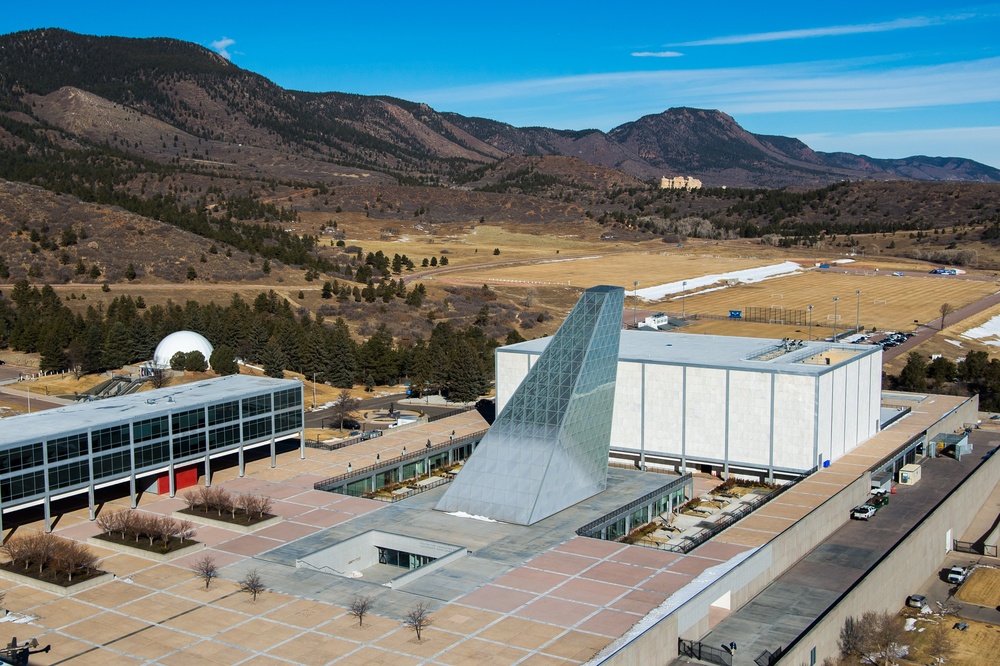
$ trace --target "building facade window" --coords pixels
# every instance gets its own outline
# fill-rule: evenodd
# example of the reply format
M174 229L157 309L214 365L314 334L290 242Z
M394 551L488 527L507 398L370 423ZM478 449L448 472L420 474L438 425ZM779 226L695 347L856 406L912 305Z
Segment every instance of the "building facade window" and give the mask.
M168 435L168 420L166 415L154 418L135 422L133 426L134 442L138 443L160 438Z
M169 460L170 456L170 445L168 441L163 441L135 448L135 469L139 469L163 463Z
M209 436L209 445L211 449L216 449L221 448L239 443L240 439L240 424L233 424L211 430Z
M51 468L49 471L49 490L62 488L85 483L89 481L88 460L81 460Z
M258 415L267 412L271 411L271 394L264 394L243 399L242 403L244 419Z
M23 498L30 497L44 493L44 485L45 479L43 471L39 470L15 476L6 479L0 480L0 495L6 501L10 501Z
M269 436L272 432L271 416L267 416L262 418L256 419L248 422L244 422L243 427L243 440L247 442Z
M93 471L95 480L105 478L110 476L123 475L129 471L131 463L129 450L122 450L99 456L94 458Z
M48 457L49 462L65 460L81 456L88 452L88 440L87 433L78 433L47 441Z
M172 415L172 430L174 434L181 433L200 428L205 427L205 413L202 408L176 413Z
M302 405L302 390L299 388L287 389L289 390L279 391L274 393L274 411L280 411L288 408Z
M16 447L6 451L0 452L0 474L17 471L43 465L43 451L41 442L29 445Z
M180 459L205 453L205 437L204 433L194 433L194 434L182 436L174 439L174 459Z
M129 424L122 424L93 431L91 438L93 451L98 452L129 445Z
M274 420L274 432L278 433L300 429L302 425L302 411L294 411L275 415Z
M208 406L208 423L210 426L233 421L238 420L239 416L239 401L236 400Z

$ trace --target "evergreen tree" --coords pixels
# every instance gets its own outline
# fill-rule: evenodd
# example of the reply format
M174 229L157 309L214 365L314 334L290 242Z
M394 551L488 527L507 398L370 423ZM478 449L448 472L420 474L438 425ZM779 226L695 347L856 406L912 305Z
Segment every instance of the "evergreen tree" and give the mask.
M283 371L286 364L285 358L279 347L275 344L268 344L262 353L262 362L265 375L269 377L280 378L284 377Z
M186 353L184 360L184 368L186 371L197 372L206 372L208 365L208 363L201 351L194 350Z
M115 320L108 328L104 342L102 364L104 368L113 369L121 368L133 360L134 343L124 323Z
M210 357L209 363L213 371L217 374L222 376L239 374L239 369L234 349L225 344L222 344L214 349Z
M352 388L358 376L358 367L354 342L351 338L349 330L346 323L342 318L338 318L335 323L330 336L330 361L327 371L328 380L333 386L341 388Z
M40 354L40 360L39 369L44 372L65 370L69 365L68 357L63 347L59 335L54 331L49 330L43 333L40 338L38 350Z
M457 402L472 402L488 391L488 385L480 357L470 342L463 340L458 344L457 352L453 358L448 372L448 384L449 400Z
M899 376L898 385L900 389L912 391L925 391L927 388L927 364L925 359L917 352L912 352L908 355L906 364Z

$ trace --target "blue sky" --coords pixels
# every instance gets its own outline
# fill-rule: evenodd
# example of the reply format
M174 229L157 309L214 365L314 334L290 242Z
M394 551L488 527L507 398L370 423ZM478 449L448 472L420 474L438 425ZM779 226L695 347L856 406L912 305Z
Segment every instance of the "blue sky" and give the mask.
M212 3L70 2L15 3L0 15L0 33L43 27L59 27L88 34L171 37L195 42L225 54L235 63L291 89L391 95L428 104L438 110L491 118L520 126L541 125L564 129L607 129L675 105L724 110L751 132L798 137L817 150L858 152L881 158L919 154L967 157L1000 167L1000 4L957 4L918 0L857 3L745 2L688 3L620 2L385 2L369 5L357 2Z

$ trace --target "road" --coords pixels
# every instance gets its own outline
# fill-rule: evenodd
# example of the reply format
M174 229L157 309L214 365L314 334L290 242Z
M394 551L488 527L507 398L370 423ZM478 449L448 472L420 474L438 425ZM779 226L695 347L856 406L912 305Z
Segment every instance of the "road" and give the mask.
M928 340L941 330L941 317L919 326L914 336L898 346L884 350L883 357L883 362L887 362L903 354L909 353L916 346ZM946 323L950 322L954 324L994 306L1000 304L1000 293L996 293L957 310L947 316Z

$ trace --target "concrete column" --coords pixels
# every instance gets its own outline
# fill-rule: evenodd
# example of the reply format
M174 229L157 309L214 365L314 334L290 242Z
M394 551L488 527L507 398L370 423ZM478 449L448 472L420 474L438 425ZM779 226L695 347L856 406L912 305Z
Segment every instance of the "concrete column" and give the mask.
M239 478L243 478L245 475L245 465L244 450L244 446L241 442L238 453Z
M305 428L300 432L300 459L306 459L306 441Z
M212 478L211 475L211 471L210 458L207 452L206 453L204 464L205 470L205 488L211 487L211 482Z
M176 483L175 466L172 458L169 463L168 472L169 496L170 498L174 498L176 495ZM172 455L172 447L171 449L171 457Z
M640 406L641 410L640 417L640 469L646 472L645 451L645 426L646 404L645 400L646 392L645 377L646 363L641 363L641 393Z
M270 460L271 458L270 466L273 470L276 466L276 447L275 438L272 436L270 440Z
M91 476L91 482L88 487L88 497L89 515L89 519L92 521L96 519L96 513L95 500L93 479Z
M46 493L43 503L44 515L44 528L46 533L52 532L51 521L51 515L50 498L48 493Z
M129 479L130 507L134 509L137 508L137 500L136 479L134 469L134 460L133 463L133 468L130 474Z

